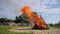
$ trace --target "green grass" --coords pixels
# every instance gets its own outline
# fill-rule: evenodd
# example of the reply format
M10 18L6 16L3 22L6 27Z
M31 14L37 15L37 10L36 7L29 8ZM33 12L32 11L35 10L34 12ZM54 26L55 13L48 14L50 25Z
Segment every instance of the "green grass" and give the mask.
M18 33L16 32L12 32L7 29L15 28L17 26L0 26L0 34L33 34L33 32L28 33L22 32Z

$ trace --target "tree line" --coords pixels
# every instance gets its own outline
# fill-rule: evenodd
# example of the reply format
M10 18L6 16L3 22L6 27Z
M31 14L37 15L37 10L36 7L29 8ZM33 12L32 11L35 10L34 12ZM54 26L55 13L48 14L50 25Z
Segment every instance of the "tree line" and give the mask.
M19 23L23 23L30 24L31 21L29 20L27 14L23 15L17 16L16 15L15 20L7 18L8 17L4 18L6 17L3 18L0 18L0 25L8 25L9 22ZM36 14L38 13L34 12L32 13Z

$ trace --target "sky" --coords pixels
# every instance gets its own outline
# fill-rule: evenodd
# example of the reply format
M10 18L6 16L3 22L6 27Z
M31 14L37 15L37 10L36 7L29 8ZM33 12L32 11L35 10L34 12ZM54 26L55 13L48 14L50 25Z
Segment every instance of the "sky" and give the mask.
M40 15L42 16L46 23L53 23L54 24L59 22L60 20L60 0L0 0L0 18L5 17L12 19L15 19L15 16L17 16L21 15L21 8L24 6L30 6L31 10L36 12Z

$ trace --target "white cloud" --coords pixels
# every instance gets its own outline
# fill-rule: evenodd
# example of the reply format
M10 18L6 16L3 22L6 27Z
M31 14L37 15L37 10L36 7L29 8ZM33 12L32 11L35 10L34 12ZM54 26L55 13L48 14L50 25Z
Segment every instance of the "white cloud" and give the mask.
M6 4L7 3L14 8L11 9L19 9L20 7L20 9L25 5L29 5L32 9L32 10L36 11L34 10L39 11L41 11L45 13L56 13L60 13L60 12L59 12L60 8L55 9L57 8L53 9L45 9L49 7L45 4L50 4L51 5L59 3L55 1L58 1L56 0L6 0Z

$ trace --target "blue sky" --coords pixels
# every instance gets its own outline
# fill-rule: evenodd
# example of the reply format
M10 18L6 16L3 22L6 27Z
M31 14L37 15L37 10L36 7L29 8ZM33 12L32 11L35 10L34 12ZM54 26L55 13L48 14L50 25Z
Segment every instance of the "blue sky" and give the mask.
M58 22L59 20L60 22L60 0L0 0L0 18L3 17L7 17L11 19L15 19L15 16L17 16L21 14L21 11L20 11L23 6L27 5L31 7L31 10L37 12L40 16L41 14L46 23L53 23L53 24Z

